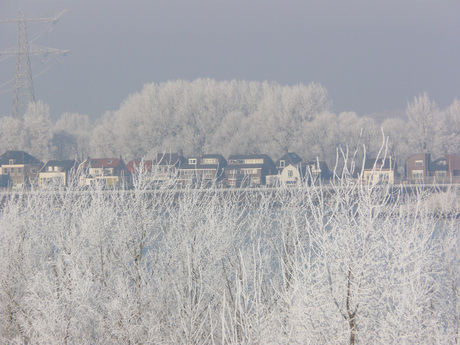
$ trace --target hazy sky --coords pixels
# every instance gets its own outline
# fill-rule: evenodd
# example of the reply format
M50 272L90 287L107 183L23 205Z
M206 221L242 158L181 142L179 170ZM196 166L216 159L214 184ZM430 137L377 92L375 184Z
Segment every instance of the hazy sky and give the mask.
M318 82L328 90L335 112L355 111L360 115L404 111L407 101L425 90L442 109L460 96L460 1L374 1L335 1L205 0L147 0L127 1L105 0L1 0L0 5L0 18L15 18L21 6L28 14L46 14L68 9L50 33L40 37L34 44L71 50L62 64L55 63L50 69L34 80L35 97L49 104L53 119L65 112L76 112L96 118L109 110L116 110L128 95L140 91L145 83L181 79L212 78L218 80L266 80L286 84ZM13 83L3 85L14 78L14 58L0 59L0 114L11 114ZM16 45L16 24L0 24L0 51ZM44 29L44 25L30 23L28 36L33 37ZM33 59L33 75L49 66Z

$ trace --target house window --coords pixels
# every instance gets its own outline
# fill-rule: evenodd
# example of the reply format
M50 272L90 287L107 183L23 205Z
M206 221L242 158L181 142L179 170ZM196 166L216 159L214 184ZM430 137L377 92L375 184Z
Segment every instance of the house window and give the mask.
M423 170L413 170L412 173L412 177L415 179L420 179L424 177L424 173Z
M439 178L446 178L447 174L446 171L436 171L435 174L436 177Z
M13 165L14 164L14 160L12 159L9 160L9 165Z
M293 177L293 170L288 170L288 177Z
M14 168L11 168L11 173L14 173Z
M58 166L55 166L54 169L55 172L58 172L59 168Z
M285 162L286 161L282 160L280 162L280 167L283 168L285 167Z
M228 164L250 164L244 161L246 160L241 159L230 159L229 161L228 159Z
M260 184L261 182L260 178L258 177L252 177L251 179L251 183L254 184Z
M423 165L423 160L416 160L415 162L415 166L418 167L422 167Z
M3 169L5 175L6 174L8 173L8 169L6 168Z
M21 174L22 173L22 169L20 168L18 168L18 173Z
M53 167L51 166L50 167L49 165L48 170L50 173L53 169Z
M245 175L257 174L257 169L242 169L242 173Z
M241 163L243 164L263 164L263 159L246 159L246 160Z
M189 158L189 164L194 165L198 162L197 161L196 158Z

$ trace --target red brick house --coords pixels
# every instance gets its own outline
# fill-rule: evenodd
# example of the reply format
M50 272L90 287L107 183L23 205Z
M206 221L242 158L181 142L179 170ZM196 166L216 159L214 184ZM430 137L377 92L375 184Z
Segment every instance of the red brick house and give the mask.
M405 171L406 178L408 182L413 183L426 183L429 179L430 174L429 171L430 162L431 162L430 154L426 153L419 153L421 154L416 154L410 157L406 160Z
M431 178L432 182L445 183L456 182L460 182L460 157L452 154L447 154L446 156L438 158L430 163L429 167L429 171Z

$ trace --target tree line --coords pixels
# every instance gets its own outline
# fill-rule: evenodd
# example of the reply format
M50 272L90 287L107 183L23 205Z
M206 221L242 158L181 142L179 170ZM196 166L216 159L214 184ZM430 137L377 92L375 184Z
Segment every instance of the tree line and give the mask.
M183 149L185 155L200 155L206 153L221 153L225 156L232 154L265 153L276 159L288 150L296 153L306 160L320 158L332 166L335 161L338 147L347 147L352 152L365 146L369 158L377 153L381 143L381 129L389 139L389 153L402 169L405 161L411 154L425 152L438 156L448 153L460 153L460 103L456 98L447 109L439 109L425 92L408 101L404 117L387 118L381 124L369 117L359 116L353 112L332 113L327 90L319 84L284 86L276 83L239 81L218 81L210 79L199 79L192 81L174 81L146 84L141 91L128 97L116 111L109 111L93 123L86 114L65 113L55 122L51 122L49 106L40 101L31 105L22 120L6 116L0 120L0 146L5 150L23 150L42 159L77 159L82 160L88 156L111 157L122 155L124 159L151 158L158 152L168 152Z

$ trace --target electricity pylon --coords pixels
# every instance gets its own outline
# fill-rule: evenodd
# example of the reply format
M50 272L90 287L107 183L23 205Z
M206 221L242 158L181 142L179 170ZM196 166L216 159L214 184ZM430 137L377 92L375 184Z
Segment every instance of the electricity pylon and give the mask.
M65 11L62 11L51 17L37 16L33 18L26 18L24 12L21 8L18 12L18 19L0 19L0 23L5 23L18 22L18 27L17 42L16 46L0 52L0 55L16 55L15 82L13 96L13 106L12 113L13 117L18 118L24 115L29 103L35 101L32 75L30 61L30 56L43 56L47 60L52 56L57 58L65 56L70 50L62 50L46 47L37 46L29 43L27 31L27 22L38 22L55 24L59 18Z

